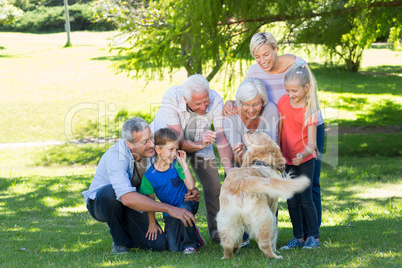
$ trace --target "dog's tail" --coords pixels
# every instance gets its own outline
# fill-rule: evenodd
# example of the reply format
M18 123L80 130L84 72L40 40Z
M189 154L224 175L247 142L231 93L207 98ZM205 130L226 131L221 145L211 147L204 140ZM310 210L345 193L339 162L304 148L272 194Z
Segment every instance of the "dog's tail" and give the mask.
M272 177L270 178L255 177L254 183L249 184L249 191L256 193L266 193L271 197L276 198L280 197L285 200L290 198L296 193L304 191L310 184L310 180L305 176L301 176L294 179L285 179Z

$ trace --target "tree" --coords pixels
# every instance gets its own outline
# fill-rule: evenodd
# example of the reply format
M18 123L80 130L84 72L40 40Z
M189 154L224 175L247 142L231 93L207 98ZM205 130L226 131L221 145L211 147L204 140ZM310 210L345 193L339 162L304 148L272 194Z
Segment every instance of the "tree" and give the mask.
M7 0L0 0L0 25L14 22L16 21L22 16L23 12L22 10L8 3Z
M364 49L368 48L378 38L386 34L392 29L393 36L391 36L391 41L394 42L401 36L400 32L401 26L398 22L402 20L402 15L401 8L391 8L401 4L401 1L387 2L370 2L362 0L360 1L354 1L352 5L346 2L339 2L340 6L336 9L341 12L335 12L327 16L323 16L318 20L314 19L304 20L301 26L290 25L289 28L294 30L289 33L288 39L296 43L311 43L324 46L325 51L330 54L337 56L344 61L346 69L353 72L357 72L360 66ZM345 9L340 9L343 5Z
M171 0L149 1L129 0L121 2L117 0L99 0L95 6L98 10L99 19L113 20L120 26L121 34L112 47L126 58L117 64L120 70L133 71L133 76L151 79L157 75L162 78L167 70L171 71L184 67L189 75L200 72L210 81L225 64L229 83L236 75L233 65L240 58L249 57L248 45L253 34L275 22L286 22L284 29L286 38L293 42L307 41L324 45L332 53L338 53L345 61L351 70L358 68L362 51L378 36L393 27L399 27L397 23L388 23L396 15L401 13L402 1L387 1L351 0L343 2L336 0L317 1L303 0L278 1L270 0L264 1L232 0L189 0L175 1ZM383 26L377 27L382 19L388 22ZM376 21L372 23L370 17L375 13ZM394 35L402 33L395 30Z

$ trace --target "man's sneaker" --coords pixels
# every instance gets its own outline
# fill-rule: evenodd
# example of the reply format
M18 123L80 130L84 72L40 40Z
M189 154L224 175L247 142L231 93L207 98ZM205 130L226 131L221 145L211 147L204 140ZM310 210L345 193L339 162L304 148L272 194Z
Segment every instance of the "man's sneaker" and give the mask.
M185 248L183 251L184 254L191 254L199 252L194 248L192 247L187 247L189 248Z
M202 248L206 245L206 241L205 240L201 235L198 227L196 225L196 232L198 239L198 248Z
M306 242L303 248L304 249L311 249L319 247L322 244L319 241L315 240L315 238L311 236L310 236L308 240Z
M126 246L122 246L116 245L113 243L112 248L112 253L115 254L127 254L128 252L128 248Z
M280 250L288 250L293 248L302 247L304 246L304 242L300 242L298 239L294 238L293 239L286 244L286 245L281 247Z
M248 239L244 241L240 244L240 248L246 247L250 245L250 240Z

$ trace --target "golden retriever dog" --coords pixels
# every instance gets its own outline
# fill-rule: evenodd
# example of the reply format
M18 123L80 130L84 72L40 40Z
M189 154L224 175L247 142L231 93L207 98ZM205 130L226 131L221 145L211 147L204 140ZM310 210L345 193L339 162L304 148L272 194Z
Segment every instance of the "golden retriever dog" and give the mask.
M221 244L224 251L224 255L222 259L231 258L239 250L243 235L245 231L253 238L257 241L259 247L267 257L279 259L283 257L276 255L277 225L276 213L278 206L278 197L285 199L291 198L296 192L301 192L309 186L310 182L307 177L302 177L295 179L285 178L277 171L283 169L286 161L283 157L279 147L266 133L247 133L244 138L247 150L243 157L242 167L231 170L228 174L222 186L220 196L220 210L217 216L218 231L221 239Z

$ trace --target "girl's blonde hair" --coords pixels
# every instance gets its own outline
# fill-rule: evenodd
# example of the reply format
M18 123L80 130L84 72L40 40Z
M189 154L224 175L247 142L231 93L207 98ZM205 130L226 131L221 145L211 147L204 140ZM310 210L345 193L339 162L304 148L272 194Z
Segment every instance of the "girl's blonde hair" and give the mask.
M318 86L314 76L307 64L303 60L294 64L288 71L285 76L284 81L285 85L288 82L297 82L299 86L305 88L308 84L310 87L306 94L305 109L304 122L304 126L311 122L311 116L315 114L315 113L319 111L318 96L317 97Z

